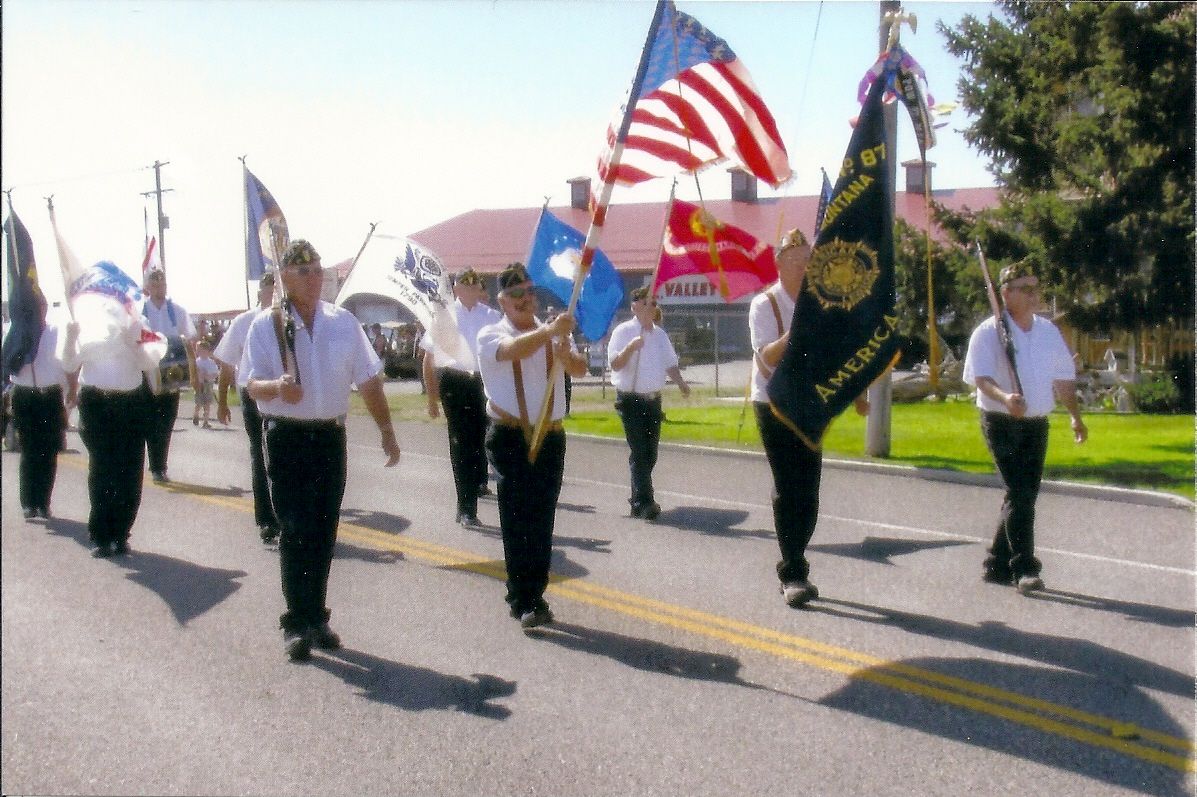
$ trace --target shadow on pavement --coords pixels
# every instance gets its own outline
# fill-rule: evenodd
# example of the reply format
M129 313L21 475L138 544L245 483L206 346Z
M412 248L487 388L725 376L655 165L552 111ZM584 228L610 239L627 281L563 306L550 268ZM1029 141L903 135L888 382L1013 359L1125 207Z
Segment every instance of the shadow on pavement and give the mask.
M410 525L410 521L404 517L385 512L347 508L343 508L340 515L340 520L385 533L394 534L402 534Z
M719 509L693 506L680 506L666 509L652 522L656 525L665 526L685 531L694 531L707 535L732 539L739 538L774 539L775 535L772 530L753 530L734 528L748 519L749 513L744 510Z
M970 542L949 540L935 541L920 541L895 538L882 538L869 536L858 543L808 545L808 551L814 551L892 566L891 557L937 549L975 544Z
M334 554L334 559L352 559L374 564L391 564L404 560L404 552L393 550L382 550L374 548L360 546L338 539L335 545Z
M495 699L515 695L517 684L492 675L474 673L470 679L444 674L425 668L402 664L344 647L340 650L322 651L312 657L311 664L340 678L347 684L358 689L360 696L408 711L439 710L456 710L493 720L504 720L512 714L506 706L493 703Z
M820 599L808 605L807 609L849 619L894 627L912 633L1032 660L1093 677L1101 686L1093 686L1093 694L1101 697L1102 710L1109 711L1109 701L1113 695L1125 695L1134 687L1156 690L1183 697L1192 697L1194 680L1192 676L1131 654L1109 648L1084 639L1019 630L997 621L987 621L976 624L963 623L943 618L837 599ZM1025 687L1016 679L1006 683L992 683L1002 688L1025 691Z
M920 658L891 662L889 666L870 667L855 673L849 684L817 701L822 705L1007 755L1011 759L1004 769L989 772L992 784L1020 782L1018 759L1048 766L1137 792L1166 796L1192 794L1180 770L1068 738L1051 727L1031 727L978 711L963 710L943 702L872 681L872 677L893 679L895 665L941 673L988 685L1016 685L1020 694L1074 697L1109 693L1110 687L1104 679L1056 669L977 659ZM1120 697L1117 707L1103 706L1100 713L1122 719L1132 718L1143 727L1180 737L1187 731L1175 723L1147 694L1131 689ZM1094 730L1085 725L1069 725L1083 731ZM1042 791L1026 782L1030 792ZM1175 749L1166 751L1181 756Z
M191 562L153 553L136 550L136 536L129 541L132 547L130 554L108 558L102 563L117 566L127 571L126 578L156 593L168 607L179 624L184 625L218 605L241 587L237 580L248 575L246 571L207 567ZM70 538L88 550L92 548L85 523L55 518L47 522L47 529L54 535Z
M153 484L152 486L169 492L203 496L215 496L233 498L238 498L246 495L248 491L242 488L230 486L222 488L206 485L192 483L174 480L161 484ZM151 483L146 483L143 488L151 487Z
M605 657L642 671L698 680L717 682L769 691L775 690L743 680L738 675L741 665L738 659L724 655L692 650L567 623L556 622L551 625L536 629L529 636L572 650Z
M1178 628L1185 627L1192 628L1197 622L1197 614L1190 610L1182 610L1124 601L1053 589L1049 588L1032 594L1031 598L1118 614L1122 614L1128 620Z

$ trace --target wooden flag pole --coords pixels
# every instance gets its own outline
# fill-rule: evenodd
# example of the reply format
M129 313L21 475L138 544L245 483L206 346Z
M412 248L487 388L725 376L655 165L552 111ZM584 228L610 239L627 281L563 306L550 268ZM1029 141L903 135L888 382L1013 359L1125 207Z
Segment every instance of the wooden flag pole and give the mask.
M346 281L352 272L365 249L371 239L374 232L379 223L375 222L370 224L370 228L364 241L351 263L348 271L346 275Z
M643 85L650 58L650 51L662 18L666 0L658 0L618 133L609 159L608 178L604 181L599 199L594 209L576 273L569 303L566 311L570 316L574 313L584 280L589 272L600 239L607 210L614 187L613 174L621 159L632 120L632 115ZM554 358L554 365L547 384L538 419L529 442L528 462L534 462L544 441L551 409L552 389L564 366L560 358Z

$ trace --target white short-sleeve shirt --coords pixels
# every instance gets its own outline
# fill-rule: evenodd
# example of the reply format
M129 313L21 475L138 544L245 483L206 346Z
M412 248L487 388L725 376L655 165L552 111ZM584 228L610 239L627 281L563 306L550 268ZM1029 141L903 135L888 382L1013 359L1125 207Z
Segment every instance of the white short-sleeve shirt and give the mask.
M24 366L11 377L13 384L26 387L45 388L53 385L66 386L66 374L63 367L61 346L64 336L60 336L58 324L47 321L39 338L36 353L32 361Z
M665 387L668 370L678 366L678 356L666 332L661 326L654 324L651 330L645 332L639 320L633 317L615 327L610 336L607 351L609 365L636 337L643 333L645 337L644 347L630 356L622 369L611 372L613 386L619 391L646 394L659 392Z
M446 367L472 374L478 372L478 333L484 327L498 322L503 317L497 310L482 302L476 303L474 307L467 309L459 299L454 301L454 312L457 328L467 347L466 351L460 352L458 357L452 358L436 347L426 332L421 339L420 346L425 352L430 352L434 358L433 362L436 368Z
M214 351L212 356L219 362L231 367L236 371L237 376L236 383L238 387L245 387L248 381L246 374L247 369L241 367L246 342L253 319L263 310L259 308L252 308L235 317Z
M478 354L479 366L488 402L487 413L493 418L501 418L489 404L493 404L509 415L520 419L518 394L512 361L498 361L497 352L501 344L527 333L516 330L508 318L502 316L499 322L482 328L478 336ZM543 406L548 382L546 373L548 344L541 347L528 357L520 361L524 396L529 422L535 423ZM565 414L565 395L564 370L559 368L554 388L550 420L561 420Z
M1072 356L1057 327L1045 318L1034 316L1030 331L1025 332L1006 314L1013 340L1018 373L1027 407L1026 418L1047 416L1055 406L1053 382L1076 380L1076 369ZM963 379L967 384L976 385L978 377L990 377L1003 391L1013 392L1015 388L1011 371L998 335L995 318L991 316L979 325L971 335L964 366ZM976 403L983 411L1008 413L1005 405L991 399L978 389Z
M356 318L349 312L335 305L320 301L317 306L312 331L307 328L297 313L291 311L295 329L295 355L303 396L300 402L291 405L280 398L258 402L258 408L262 415L308 420L329 420L348 414L350 390L367 382L382 370L382 362L374 351ZM284 369L271 312L262 312L253 319L247 339L243 364L246 382L253 379L276 379L283 375Z
M144 303L143 314L149 329L167 336L178 336L188 340L195 339L198 335L196 328L186 310L179 304L168 299L161 307L157 307L152 300L147 297ZM170 310L173 306L173 322Z
M774 370L762 364L760 353L764 347L780 338L790 327L794 313L795 302L784 289L779 281L752 299L749 310L750 344L754 353L751 392L751 401L756 402L769 402L767 387ZM769 297L772 296L776 300L782 326L779 331L777 316L774 312Z

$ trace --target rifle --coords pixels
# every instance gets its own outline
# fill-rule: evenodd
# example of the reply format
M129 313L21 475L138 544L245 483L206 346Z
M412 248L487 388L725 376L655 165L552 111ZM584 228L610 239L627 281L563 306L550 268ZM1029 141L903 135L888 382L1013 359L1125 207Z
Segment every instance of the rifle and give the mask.
M992 281L992 277L989 271L984 253L978 240L974 240L976 247L990 305L995 317L997 333L1010 367L1016 392L1024 396L1021 383L1016 366L1015 349L1011 332L1004 311L1004 307Z

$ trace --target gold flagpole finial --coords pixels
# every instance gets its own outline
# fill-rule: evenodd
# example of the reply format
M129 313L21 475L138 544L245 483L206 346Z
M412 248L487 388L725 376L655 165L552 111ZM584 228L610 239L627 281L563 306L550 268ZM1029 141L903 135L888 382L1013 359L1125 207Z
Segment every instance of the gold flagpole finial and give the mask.
M887 50L892 48L898 42L901 24L906 23L910 28L913 33L917 33L917 14L904 12L898 12L888 12L884 15L883 22L889 26L889 33L887 46Z

